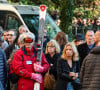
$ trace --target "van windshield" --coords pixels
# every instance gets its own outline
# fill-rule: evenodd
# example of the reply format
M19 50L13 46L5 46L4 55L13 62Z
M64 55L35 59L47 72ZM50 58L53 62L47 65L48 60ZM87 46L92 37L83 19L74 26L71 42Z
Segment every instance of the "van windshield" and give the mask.
M28 27L30 31L36 34L39 28L39 16L37 15L22 15L22 17L25 22L25 23Z
M37 40L38 36L37 38L38 34L39 24L39 16L37 15L21 15L25 23L30 31L34 33L36 37L36 42Z

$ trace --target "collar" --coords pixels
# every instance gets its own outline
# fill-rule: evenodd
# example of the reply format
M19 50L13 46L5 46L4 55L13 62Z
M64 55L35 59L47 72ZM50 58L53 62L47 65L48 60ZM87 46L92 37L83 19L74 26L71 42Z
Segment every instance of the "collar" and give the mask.
M23 54L27 55L32 52L34 52L35 56L37 53L37 51L33 46L31 51L29 50L24 46L20 49L25 53Z

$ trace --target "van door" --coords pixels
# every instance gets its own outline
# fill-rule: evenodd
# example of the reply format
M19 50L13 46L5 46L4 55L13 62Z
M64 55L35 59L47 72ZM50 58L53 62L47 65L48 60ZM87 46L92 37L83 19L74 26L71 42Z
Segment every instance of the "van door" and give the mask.
M0 25L3 29L7 29L5 27L6 16L6 12L2 11L0 11Z

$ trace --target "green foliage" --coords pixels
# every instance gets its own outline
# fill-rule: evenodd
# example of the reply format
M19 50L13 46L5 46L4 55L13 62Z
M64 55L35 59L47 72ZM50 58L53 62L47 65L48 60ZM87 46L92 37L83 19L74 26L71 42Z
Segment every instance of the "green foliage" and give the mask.
M30 5L38 5L38 6L42 4L43 4L47 5L49 13L50 12L53 10L55 10L59 9L59 1L61 0L7 0L12 3L26 4L27 6L27 4Z
M73 6L74 8L73 0L62 0L61 3L60 7L61 6L60 18L61 22L60 26L61 30L65 32L65 33L69 35L69 38L71 36L72 38L72 25L73 11Z
M39 5L43 4L47 5L49 13L50 12L53 10L57 10L60 11L60 18L61 22L60 26L61 30L65 32L67 34L72 37L72 20L73 16L83 18L94 18L100 15L100 0L9 0L7 1L14 2L19 2L21 4L37 5Z

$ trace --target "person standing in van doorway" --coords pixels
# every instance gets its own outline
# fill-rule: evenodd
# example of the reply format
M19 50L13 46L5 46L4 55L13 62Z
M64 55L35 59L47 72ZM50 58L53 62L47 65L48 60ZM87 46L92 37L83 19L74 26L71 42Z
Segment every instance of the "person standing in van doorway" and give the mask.
M12 66L15 73L19 76L18 85L18 90L34 90L34 83L36 82L40 83L40 90L43 90L43 79L42 74L48 71L49 67L49 64L48 64L46 59L43 53L42 54L42 66L37 64L36 62L37 56L37 50L34 48L35 36L33 33L27 32L29 33L22 33L25 34L23 40L24 46L17 51L14 55L12 63ZM21 55L22 57L23 55L23 61L22 59ZM36 73L37 72L39 73Z

